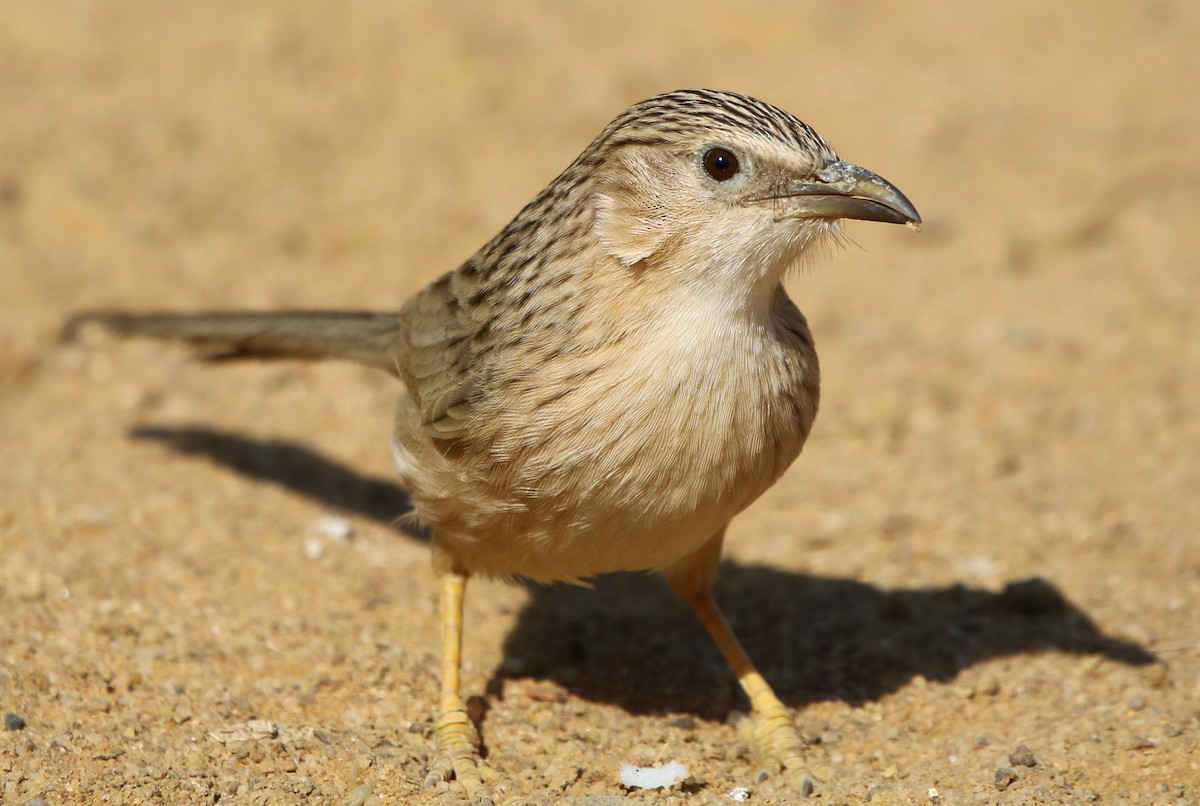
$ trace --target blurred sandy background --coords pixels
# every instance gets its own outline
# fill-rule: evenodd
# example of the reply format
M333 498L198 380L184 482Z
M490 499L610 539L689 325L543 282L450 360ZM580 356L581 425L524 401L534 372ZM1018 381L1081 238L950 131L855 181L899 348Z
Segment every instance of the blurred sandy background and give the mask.
M663 90L700 85L748 92L797 113L848 158L896 182L926 217L925 233L852 222L853 247L790 283L815 332L824 373L823 411L804 455L780 484L733 525L721 595L751 651L800 716L819 803L1200 803L1200 103L1200 5L1186 2L834 3L186 3L50 1L4 4L0 16L0 713L0 803L100 803L455 803L458 785L421 792L437 684L435 597L424 544L389 525L403 507L386 448L395 384L355 366L203 366L160 344L59 343L63 317L81 308L391 307L472 253L628 104ZM656 579L609 579L593 592L476 584L468 598L466 689L480 710L490 759L514 804L725 803L743 785L752 804L795 802L798 780L757 781L724 718L744 704L715 649ZM683 761L695 781L670 793L625 792L616 781L618 764ZM328 516L347 518L353 535L329 527Z

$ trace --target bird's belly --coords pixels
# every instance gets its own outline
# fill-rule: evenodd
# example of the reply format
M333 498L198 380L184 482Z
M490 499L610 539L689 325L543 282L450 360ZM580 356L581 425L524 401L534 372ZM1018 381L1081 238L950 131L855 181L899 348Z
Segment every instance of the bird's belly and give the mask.
M530 495L527 487L512 488L507 495L508 509L474 512L469 525L458 519L435 526L435 541L474 573L524 577L542 581L579 580L614 571L653 570L665 568L695 551L719 529L766 490L788 463L773 459L707 473L686 472L686 462L665 460L666 454L650 452L635 470L599 475L586 468L561 468L554 490L543 484L537 495Z
M798 376L782 389L755 376L720 386L697 384L694 372L676 378L667 373L654 377L657 382L634 383L615 375L607 385L602 378L531 412L511 412L504 433L520 434L520 438L493 443L489 473L474 477L434 501L414 489L414 502L422 516L433 525L436 543L474 573L525 577L544 581L581 579L612 571L662 569L693 552L775 482L800 451L815 413L815 395ZM725 379L744 377L717 366L712 374Z

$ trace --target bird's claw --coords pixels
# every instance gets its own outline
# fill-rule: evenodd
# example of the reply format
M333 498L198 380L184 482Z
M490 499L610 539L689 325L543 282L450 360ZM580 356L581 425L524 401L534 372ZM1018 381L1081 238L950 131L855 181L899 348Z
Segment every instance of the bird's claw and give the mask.
M752 757L761 767L758 777L760 781L784 771L803 774L807 772L804 761L804 743L789 712L781 703L773 703L761 709L755 709L738 723L739 741L750 750Z
M445 710L438 719L435 730L437 753L424 783L426 789L436 786L439 782L457 779L466 789L469 802L475 806L494 806L494 800L490 789L484 781L486 767L479 753L480 742L478 732L470 720L464 707Z

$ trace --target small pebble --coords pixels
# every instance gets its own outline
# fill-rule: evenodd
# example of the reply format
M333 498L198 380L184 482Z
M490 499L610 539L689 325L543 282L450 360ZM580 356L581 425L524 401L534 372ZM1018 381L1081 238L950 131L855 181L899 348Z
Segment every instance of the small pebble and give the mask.
M315 531L319 534L336 541L345 541L352 537L354 533L353 523L347 518L335 515L325 515L318 519L315 525Z
M994 784L997 790L1004 791L1013 783L1018 779L1016 772L1009 768L1000 768L996 770L994 777Z
M1015 766L1036 767L1038 762L1031 750L1025 744L1020 744L1009 756L1009 762Z
M17 731L22 730L28 725L24 718L17 714L9 712L4 715L4 724L7 731Z
M1139 735L1132 736L1129 746L1132 750L1148 750L1156 747L1156 743L1147 737Z
M807 798L813 794L815 787L813 780L809 777L805 777L802 782L801 787L801 796Z
M745 803L748 799L750 795L750 790L745 787L737 787L728 794L728 799L736 803Z
M325 545L321 538L317 537L310 537L305 539L304 544L304 553L307 558L311 560L318 560L322 558L325 552Z

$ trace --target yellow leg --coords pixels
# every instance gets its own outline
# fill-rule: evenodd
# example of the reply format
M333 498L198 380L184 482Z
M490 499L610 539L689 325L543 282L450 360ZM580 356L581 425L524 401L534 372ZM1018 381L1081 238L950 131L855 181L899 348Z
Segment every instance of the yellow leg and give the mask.
M713 594L713 587L717 574L724 533L722 528L698 550L666 570L667 580L676 593L687 600L733 669L751 704L751 716L740 725L740 737L764 766L763 773L775 773L785 769L796 771L803 770L803 742L788 711L753 664L722 614Z
M443 670L440 708L435 728L437 755L425 783L427 788L454 777L465 786L470 801L481 806L493 806L493 797L483 778L484 765L479 754L479 734L469 718L465 702L460 694L463 623L463 603L467 574L451 570L440 573L439 581L442 615L443 644L442 649Z
M802 766L804 745L789 712L757 669L734 634L716 602L710 587L686 597L699 618L732 667L751 704L751 717L743 724L744 730L741 738L751 747L767 771L777 773L784 769L798 769Z

